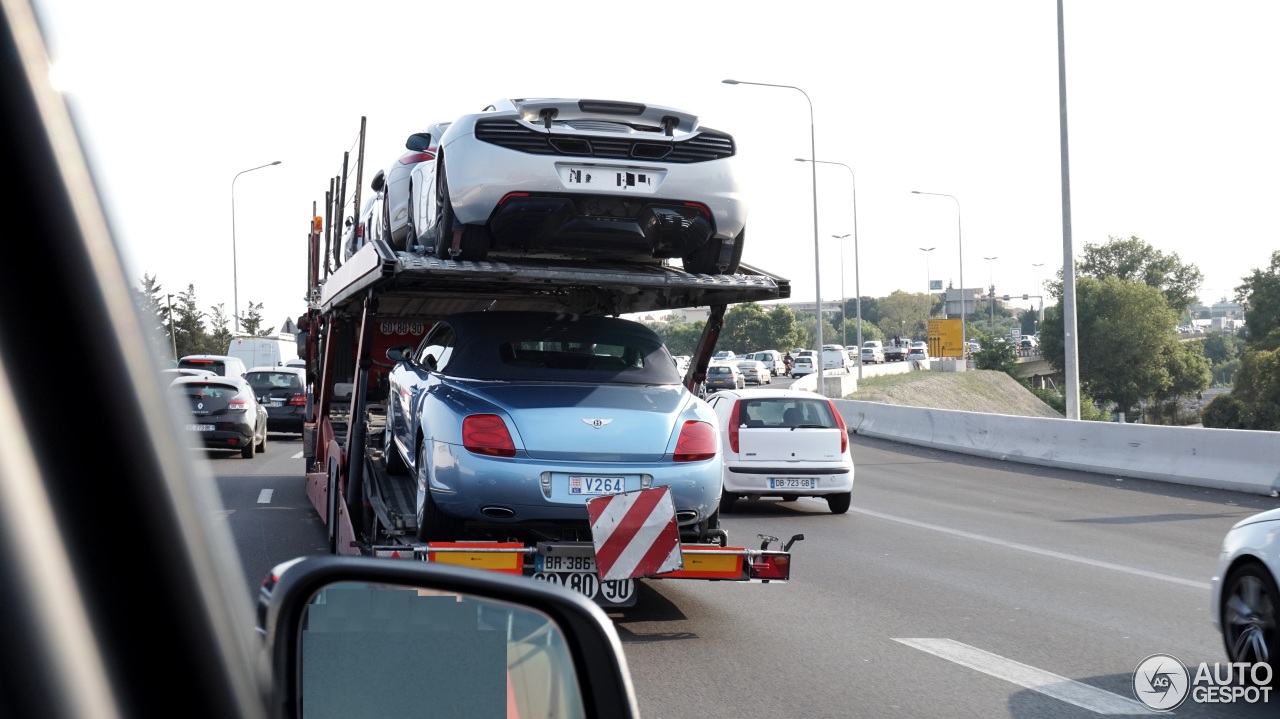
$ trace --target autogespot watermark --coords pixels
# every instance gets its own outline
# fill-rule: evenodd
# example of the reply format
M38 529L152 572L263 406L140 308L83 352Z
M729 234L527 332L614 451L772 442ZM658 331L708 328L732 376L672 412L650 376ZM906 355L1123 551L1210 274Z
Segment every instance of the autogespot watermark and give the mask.
M1136 667L1132 680L1134 695L1143 704L1152 710L1164 712L1171 711L1190 698L1193 702L1207 704L1240 703L1264 703L1269 702L1273 675L1271 666L1266 663L1200 663L1193 673L1177 658L1167 654L1154 654L1145 659Z

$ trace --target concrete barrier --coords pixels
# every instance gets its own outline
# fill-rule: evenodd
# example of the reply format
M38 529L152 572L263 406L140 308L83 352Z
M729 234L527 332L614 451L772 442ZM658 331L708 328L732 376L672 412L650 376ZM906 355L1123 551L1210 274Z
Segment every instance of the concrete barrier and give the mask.
M1157 426L1025 417L890 405L882 403L836 399L835 403L851 430L859 434L972 455L1039 465L1268 495L1280 490L1280 432Z

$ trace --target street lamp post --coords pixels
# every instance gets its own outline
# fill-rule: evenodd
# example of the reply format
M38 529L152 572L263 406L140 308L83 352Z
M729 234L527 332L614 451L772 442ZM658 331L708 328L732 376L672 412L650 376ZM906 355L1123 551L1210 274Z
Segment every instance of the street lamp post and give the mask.
M960 204L957 198L952 195L941 193L926 192L913 190L912 194L941 196L950 198L955 202L957 209L957 228L959 259L959 276L961 288L962 351L962 357L967 369L967 356L968 352L966 318L966 308L965 289L963 277L963 254L961 212Z
M235 332L239 334L238 291L238 265L236 251L236 241L235 236L236 232L235 211L235 183L240 175L256 170L281 164L278 160L273 162L239 172L233 177L231 193L232 235L233 261L233 311Z
M992 269L992 262L998 258L998 256L992 257L984 257L983 259L988 261L989 271L989 291L990 295L989 299L990 317L990 330L994 336L994 305L995 299L993 278Z
M822 316L821 271L819 256L818 199L816 181L816 165L811 171L811 180L813 215L813 225L815 256L814 261L815 268L816 322L816 338L818 346L817 381L820 393L825 394L825 386L822 356L823 334L822 330L823 320ZM814 129L814 113L812 101L804 90L796 86L777 84L742 81L727 79L722 83L733 85L748 85L792 89L804 95L809 106L811 146L811 155L816 157L816 135Z
M936 249L936 247L925 248L921 247L920 250L925 253L926 259L926 299L927 297L926 321L931 314L932 303L931 274L929 259L929 253Z
M841 289L841 324L842 348L847 345L847 320L845 307L847 303L847 296L845 292L844 275L845 277L845 266L843 258L843 240L849 237L850 234L832 235L832 237L840 241L839 245L840 249Z
M862 380L862 368L863 364L861 358L862 336L862 322L860 284L860 265L858 249L856 183L856 177L851 167L845 163L818 160L814 159L810 164L816 169L816 164L826 164L842 166L850 173L852 193L853 236L855 247L855 301L857 322L856 335L856 341L858 348L858 379ZM795 158L797 162L811 162L805 158ZM842 265L842 278L843 276L843 263Z
M1044 304L1043 297L1045 290L1043 286L1042 272L1039 268L1043 267L1044 263L1032 263L1032 267L1036 268L1037 288L1041 295L1039 310L1037 314L1037 322L1043 322L1043 308Z

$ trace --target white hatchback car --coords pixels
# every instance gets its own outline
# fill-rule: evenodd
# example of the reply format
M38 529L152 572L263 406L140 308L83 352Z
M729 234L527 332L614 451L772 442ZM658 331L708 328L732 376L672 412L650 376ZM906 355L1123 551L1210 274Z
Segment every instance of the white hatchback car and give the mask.
M1229 662L1268 663L1274 668L1280 657L1280 590L1277 586L1280 575L1280 508L1259 513L1235 524L1225 536L1220 552L1216 571L1211 582L1211 619L1222 635Z
M779 497L786 501L802 497L820 497L826 500L832 514L846 513L850 507L854 473L847 427L832 400L810 392L786 389L753 389L738 391L720 391L707 399L717 414L722 446L724 479L719 511L731 512L738 499L758 499L765 496Z
M481 261L491 253L634 261L679 258L688 272L704 274L736 273L742 254L748 205L735 172L737 149L732 135L700 125L698 116L683 110L639 103L581 99L501 99L478 113L464 115L449 125L440 141L435 184L438 210L432 233L436 256Z
M816 369L813 355L802 355L794 358L792 364L791 377L796 378L814 373Z

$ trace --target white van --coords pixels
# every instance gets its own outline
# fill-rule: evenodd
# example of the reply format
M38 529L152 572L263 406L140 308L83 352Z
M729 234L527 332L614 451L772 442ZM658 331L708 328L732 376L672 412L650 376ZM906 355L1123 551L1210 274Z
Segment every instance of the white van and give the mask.
M848 370L850 363L847 352L842 346L836 345L823 345L822 354L823 370L830 370L836 369L840 370Z
M185 369L205 370L220 376L233 377L243 377L248 371L246 364L240 358L224 355L197 354L181 357L178 362L178 368Z
M759 361L765 364L773 376L783 376L786 372L782 354L776 350L764 350L754 352L746 355L746 359L751 359Z
M259 336L244 334L235 335L229 344L226 355L240 358L247 367L275 367L284 366L287 361L298 359L296 336L285 333L280 333L275 335Z

